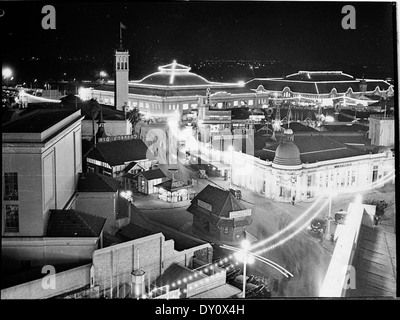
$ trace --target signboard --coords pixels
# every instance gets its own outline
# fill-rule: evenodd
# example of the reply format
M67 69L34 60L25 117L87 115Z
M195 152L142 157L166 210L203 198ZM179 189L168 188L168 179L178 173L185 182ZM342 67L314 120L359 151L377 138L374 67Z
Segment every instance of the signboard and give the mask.
M201 200L198 200L197 202L198 206L199 206L211 212L212 210L212 205L209 204Z
M236 218L248 216L251 216L251 209L247 209L243 210L233 211L229 212L229 218Z
M334 168L342 167L351 166L352 166L352 163L348 163L344 164L339 164L334 166Z

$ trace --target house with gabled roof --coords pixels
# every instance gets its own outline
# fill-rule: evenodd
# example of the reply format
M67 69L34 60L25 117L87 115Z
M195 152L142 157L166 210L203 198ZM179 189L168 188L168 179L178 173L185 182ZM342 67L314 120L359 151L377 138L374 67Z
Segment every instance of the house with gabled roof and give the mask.
M94 148L87 154L87 166L88 172L92 172L101 174L116 178L121 181L124 181L127 174L135 175L140 172L149 170L156 162L155 158L144 142L140 139L135 139L130 135L126 136L122 136L108 137L98 142Z
M210 237L214 238L218 241L235 242L242 241L245 237L245 230L246 226L250 225L252 221L252 210L245 207L230 191L221 189L210 185L207 185L192 201L187 211L193 214L193 228L197 231Z

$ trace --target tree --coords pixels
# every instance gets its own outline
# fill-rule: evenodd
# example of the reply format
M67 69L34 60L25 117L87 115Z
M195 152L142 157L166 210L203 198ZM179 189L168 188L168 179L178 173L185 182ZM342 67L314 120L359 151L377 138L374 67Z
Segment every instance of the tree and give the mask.
M128 111L127 115L127 119L129 120L132 125L132 134L134 134L135 130L135 126L143 119L143 115L142 115L137 107L134 108Z
M91 117L92 121L92 129L94 144L95 142L95 120L97 116L100 111L100 104L96 101L98 100L91 98L88 102L88 109L87 114Z

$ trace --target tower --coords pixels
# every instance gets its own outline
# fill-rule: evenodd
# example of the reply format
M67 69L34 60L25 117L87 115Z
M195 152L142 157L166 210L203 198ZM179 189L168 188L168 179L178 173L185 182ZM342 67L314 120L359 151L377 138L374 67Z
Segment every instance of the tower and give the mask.
M129 90L129 83L128 85L129 77L129 51L124 49L122 45L122 40L119 47L115 52L115 104L116 110L125 111L124 108L128 104Z

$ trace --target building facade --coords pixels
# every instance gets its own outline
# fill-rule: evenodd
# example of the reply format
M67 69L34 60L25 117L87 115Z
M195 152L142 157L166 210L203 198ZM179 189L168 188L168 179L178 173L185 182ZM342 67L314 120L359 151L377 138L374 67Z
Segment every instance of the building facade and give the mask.
M358 188L374 184L374 188L384 185L378 181L392 174L392 179L386 182L394 182L394 159L389 149L381 150L377 153L369 152L342 144L332 139L321 136L306 136L300 137L294 136L292 130L287 129L283 141L255 152L255 156L247 155L243 153L235 152L232 169L232 184L249 189L275 201L282 202L288 202L313 201L317 196L338 192L355 192Z
M83 118L80 111L38 110L16 121L3 125L2 142L2 187L3 191L2 224L2 236L43 236L48 220L50 209L63 209L74 195L79 175L82 170L81 123Z

